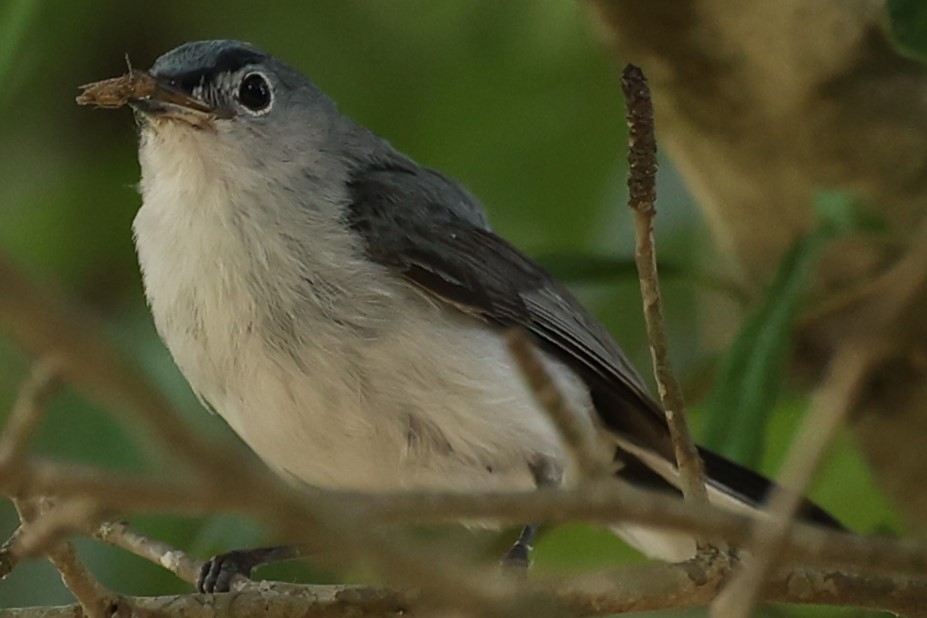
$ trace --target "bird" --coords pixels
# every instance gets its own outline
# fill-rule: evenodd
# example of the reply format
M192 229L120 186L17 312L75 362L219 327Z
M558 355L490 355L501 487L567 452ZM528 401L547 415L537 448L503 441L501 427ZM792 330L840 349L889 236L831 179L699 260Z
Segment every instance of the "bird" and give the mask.
M634 484L680 492L680 482L665 414L615 340L563 284L491 229L483 205L458 182L403 155L385 140L340 112L336 104L298 70L249 43L231 40L188 42L160 56L147 73L155 87L128 99L137 122L141 204L132 226L145 293L158 332L186 380L205 406L219 414L270 468L298 486L366 491L517 491L575 484L579 478L559 432L524 381L504 339L509 329L521 329L532 340L551 379L585 426L608 447L595 455L618 476ZM757 509L774 485L767 478L701 447L710 498L722 503ZM286 548L229 551L207 562L197 586L207 592L227 590L232 576L294 552ZM695 554L695 541L685 536L617 523L613 529L647 556L679 561ZM840 524L824 510L806 500L801 516L807 521L835 528ZM537 528L528 524L508 557L523 560Z

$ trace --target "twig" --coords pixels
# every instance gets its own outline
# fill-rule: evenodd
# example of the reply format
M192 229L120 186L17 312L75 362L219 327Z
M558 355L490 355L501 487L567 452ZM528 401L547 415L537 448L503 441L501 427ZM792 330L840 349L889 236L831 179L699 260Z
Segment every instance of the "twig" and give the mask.
M126 602L136 609L139 616L163 617L180 616L187 618L215 618L225 616L247 616L267 618L336 618L340 616L371 618L397 618L410 615L409 608L417 605L417 596L412 594L401 595L389 589L337 585L287 586L267 583L261 587L233 594L205 595L197 594L151 597L127 597ZM0 618L80 618L80 608L75 606L0 609Z
M682 391L673 371L668 352L668 339L665 331L653 235L656 196L655 179L657 167L652 100L645 76L639 68L629 64L622 73L621 84L626 101L629 132L629 207L634 212L636 245L635 253L644 308L644 314L658 389L671 434L684 495L695 502L708 502L701 461L687 425Z
M129 527L125 522L105 522L87 532L92 536L106 543L119 547L159 565L175 574L181 579L189 583L196 583L202 562L192 558L182 551L159 541L147 537Z
M742 618L749 615L758 598L763 579L774 567L781 541L786 535L800 503L800 498L837 430L849 413L869 372L887 352L887 336L898 317L922 291L927 275L927 250L924 243L915 242L905 256L877 280L878 296L872 297L873 307L867 315L870 321L868 338L847 342L835 352L827 377L817 393L815 408L799 429L781 475L783 489L774 492L767 509L775 516L771 525L757 528L752 547L756 548L756 557L733 579L714 604L713 615L726 618ZM920 225L916 238L927 238L927 220Z
M756 525L753 541L746 547L753 553L712 606L712 615L718 618L749 618L760 596L763 583L774 567L781 547L802 501L802 496L836 433L852 407L868 370L875 360L874 348L847 344L834 358L828 375L817 394L815 407L799 428L780 477L780 487L774 492L767 508L773 518L765 525Z
M298 616L326 618L345 615L373 618L423 614L420 596L414 592L398 593L392 590L359 586L282 584L275 582L256 582L236 594L130 598L125 601L143 614L180 615L190 618L210 618L227 615L263 616L267 618ZM606 615L634 611L649 611L707 604L718 589L719 573L705 570L698 563L653 564L556 579L547 579L527 583L519 589L520 596L535 600L558 603L568 608L564 615ZM864 576L834 571L797 569L776 574L764 587L764 601L835 606L852 605L913 615L922 608L927 594L927 580L915 580L904 582L892 578ZM76 607L0 609L0 618L75 618Z
M454 523L464 520L488 520L500 523L592 521L608 524L618 521L645 524L665 530L692 533L741 545L750 543L754 525L767 525L768 517L760 513L734 512L710 505L687 504L667 494L614 483L592 483L576 490L556 490L510 494L434 492L370 494L326 491L315 494L312 499L349 513L364 513L370 522L381 524ZM263 493L252 496L246 492L205 486L201 489L167 485L163 482L124 477L105 471L77 470L58 464L41 462L42 474L30 474L31 461L24 472L38 492L92 499L105 511L128 513L169 513L191 515L236 511L267 521L286 522L297 532L302 523L304 536L311 536L313 511L305 509L306 496L296 494L284 499L266 500ZM815 564L841 564L869 571L918 573L927 571L927 544L919 541L870 537L834 532L798 523L782 544L783 558ZM265 509L268 502L273 503L275 519L269 519Z
M62 378L114 411L121 411L127 408L137 416L164 448L192 465L194 470L218 478L226 474L233 477L244 468L231 454L198 437L196 433L188 430L160 392L153 388L140 372L122 358L108 343L96 324L70 308L68 304L51 291L38 288L19 273L4 255L0 253L0 327L22 346L39 356L53 355L59 364Z
M35 365L21 388L0 441L0 470L14 470L21 465L29 441L42 419L47 399L55 390L60 369L57 360L46 360ZM59 572L63 582L76 598L88 618L107 618L119 610L119 597L111 593L95 580L79 560L72 543L65 541L46 544L41 547L46 557ZM12 500L23 524L3 548L4 576L27 552L18 551L33 538L36 527L43 523L49 512L49 508L41 508L36 499L30 500L21 499L14 495Z
M72 593L88 618L108 618L121 614L124 608L122 599L109 591L98 582L83 565L78 558L73 544L68 541L58 541L44 550L44 555L58 571L64 584ZM13 502L23 524L23 530L27 533L49 510L47 506L40 507L37 500L23 500L14 498ZM28 534L21 534L15 539L18 543L24 538L28 538Z
M134 554L160 565L176 574L180 578L192 583L196 581L202 563L191 558L181 551L166 544L149 538L131 529L126 523L112 522L102 525L92 535L105 542L124 548ZM303 593L314 586L287 585L267 582L252 582L240 577L234 589L239 592L254 588L265 592L272 588L280 592ZM493 603L483 605L481 615L496 614ZM476 573L472 568L460 570L458 565L457 574L468 573L472 576ZM465 580L457 579L465 592L471 588ZM421 577L418 581L426 587L432 579ZM427 603L429 597L425 596L419 603ZM480 604L483 599L477 598L470 600ZM524 604L518 602L517 607L527 608ZM499 597L496 601L503 601L505 597ZM356 590L369 590L359 588Z
M35 365L21 388L0 439L0 470L12 468L21 460L30 439L41 421L47 399L55 390L60 369L58 363L53 360L46 360Z
M421 605L439 607L470 607L476 615L518 616L528 612L534 615L548 615L554 608L536 607L515 597L499 580L458 561L450 551L446 553L430 552L421 547L411 552L402 535L394 533L388 537L371 528L366 521L350 514L348 510L321 506L307 500L298 503L299 494L278 495L269 487L265 494L260 487L240 487L243 497L239 503L251 505L248 510L256 516L296 535L304 531L303 524L314 521L320 529L330 531L330 539L320 545L329 550L324 556L329 563L342 563L362 557L377 566L394 583L416 588L421 591ZM98 530L97 535L171 570L186 581L195 581L199 565L184 554L166 545L143 537L116 523ZM77 508L67 511L58 506L52 514L59 510L58 516L45 516L17 538L16 556L31 555L60 540L63 535L87 529L95 519L96 509L91 516ZM76 505L84 504L87 499L84 495ZM348 535L347 530L353 531L354 537Z
M533 342L525 331L519 328L507 330L505 337L511 356L516 360L522 375L538 402L548 415L559 432L569 455L576 464L583 480L604 478L610 473L606 463L610 461L611 455L601 440L597 439L593 426L588 422L584 422L579 414L564 397L551 375L544 365Z
M46 553L63 541L66 537L83 530L97 521L100 513L99 507L93 499L85 497L74 497L64 501L59 501L51 506L47 506L40 511L40 516L31 517L24 521L24 525L11 546L11 553L18 560L35 557Z
M0 439L0 478L16 476L21 465L29 441L40 423L44 413L46 401L56 387L58 369L55 361L47 360L35 364L20 390ZM20 526L0 549L0 579L9 574L18 562L19 558L13 548L24 530ZM8 492L14 499L14 503L23 521L35 519L36 511L31 501L15 500L20 491L15 485L8 488Z
M70 542L64 542L47 552L46 557L59 572L64 584L72 593L86 614L90 618L108 618L125 613L131 615L131 611L120 596L114 594L101 585L90 573L79 560L74 545Z
M620 569L550 581L539 582L539 586L552 590L580 615L601 615L625 612L637 612L705 605L711 602L718 590L723 570L705 570L695 561L678 564L657 564L634 568ZM913 616L922 614L927 593L927 579L902 579L887 576L861 575L836 570L796 568L774 573L764 585L761 593L763 601L815 605L844 606L887 610Z

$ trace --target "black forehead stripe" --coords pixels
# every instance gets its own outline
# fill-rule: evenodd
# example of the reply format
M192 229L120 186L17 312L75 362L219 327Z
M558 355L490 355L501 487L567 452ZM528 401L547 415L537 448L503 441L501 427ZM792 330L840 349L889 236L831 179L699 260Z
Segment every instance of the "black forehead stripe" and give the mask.
M222 51L217 57L212 69L215 74L235 72L248 65L261 62L264 58L263 54L254 51L246 48L230 48Z
M217 55L213 64L188 71L174 73L166 72L156 76L169 79L173 86L185 92L190 93L196 87L202 83L207 84L213 82L218 75L235 72L246 66L263 61L264 55L246 48L233 48L224 50Z

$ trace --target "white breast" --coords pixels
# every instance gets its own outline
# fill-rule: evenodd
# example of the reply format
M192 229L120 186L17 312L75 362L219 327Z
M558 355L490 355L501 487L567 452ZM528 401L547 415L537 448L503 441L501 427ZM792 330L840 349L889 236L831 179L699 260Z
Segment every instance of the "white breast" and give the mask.
M523 383L498 335L477 321L430 300L361 257L354 240L324 204L306 204L299 220L283 217L261 177L240 174L232 153L217 152L210 142L208 156L200 156L207 137L188 130L166 128L148 133L141 147L143 205L133 225L147 294L158 330L193 389L217 411L266 462L283 473L311 485L374 490L421 487L467 490L529 488L534 484L528 464L540 457L562 464L563 452L555 431ZM571 372L549 359L565 392L588 414L591 407L586 389Z

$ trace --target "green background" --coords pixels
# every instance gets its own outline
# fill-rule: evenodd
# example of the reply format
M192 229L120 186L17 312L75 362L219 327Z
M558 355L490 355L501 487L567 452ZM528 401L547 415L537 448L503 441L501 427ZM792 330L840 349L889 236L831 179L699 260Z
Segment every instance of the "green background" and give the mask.
M78 85L124 73L126 53L136 67L147 67L158 55L187 40L238 37L254 43L303 70L351 116L386 137L400 150L463 181L485 204L496 230L565 278L607 326L646 375L649 361L631 255L634 240L625 202L625 127L616 67L603 55L592 19L580 3L562 0L404 0L397 2L322 0L307 2L51 2L0 0L0 248L33 278L60 288L104 325L115 343L162 387L188 419L192 430L234 437L219 418L202 411L157 338L145 307L129 229L139 200L132 114L79 108L74 103ZM661 161L657 233L673 356L693 405L696 428L705 422L699 410L720 353L729 345L744 309L735 291L717 283L729 269L713 251L698 212L670 162ZM159 475L184 474L183 468L165 458L139 428L117 420L70 391L54 399L33 451L57 459ZM842 436L810 493L852 528L866 531L894 529L896 522L847 436ZM538 573L574 572L641 559L606 531L576 524L551 531L536 547ZM131 521L147 532L201 556L267 541L259 526L232 515L196 520L152 516ZM91 541L78 541L79 552L102 582L120 593L153 595L188 591L189 587L158 567ZM20 565L0 586L0 607L71 602L54 571L41 560ZM767 425L757 428L765 444L760 469L773 474L807 405L807 397L786 383L779 387ZM0 337L0 417L5 416L32 360ZM269 570L261 575L320 581L371 581L372 574L333 574L318 565ZM0 533L13 532L17 521L10 505L0 503ZM833 611L770 607L767 615L833 615ZM505 539L486 542L487 558Z

